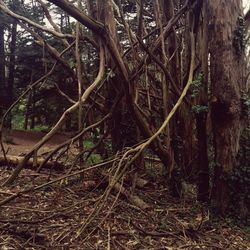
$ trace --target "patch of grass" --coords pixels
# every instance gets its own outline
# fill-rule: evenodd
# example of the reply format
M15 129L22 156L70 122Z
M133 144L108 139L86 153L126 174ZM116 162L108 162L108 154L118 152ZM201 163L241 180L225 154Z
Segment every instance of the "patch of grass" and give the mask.
M95 146L94 145L94 144L92 140L85 140L84 139L83 144L84 149L89 149Z
M89 164L97 164L101 162L102 160L102 158L100 154L92 153L88 159L87 162Z
M16 130L23 130L24 124L24 117L22 113L18 112L19 113L15 113L12 117L12 128Z
M49 132L50 130L50 128L48 126L44 125L39 125L35 126L32 130L31 128L30 131L39 132Z

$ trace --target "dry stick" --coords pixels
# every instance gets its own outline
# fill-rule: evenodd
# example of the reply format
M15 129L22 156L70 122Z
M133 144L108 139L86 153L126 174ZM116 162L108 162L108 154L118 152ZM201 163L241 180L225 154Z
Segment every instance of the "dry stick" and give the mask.
M9 113L19 102L24 96L28 93L37 85L43 81L44 81L53 73L58 62L59 61L56 61L49 72L45 75L40 78L36 81L28 86L28 87L18 98L8 109L3 116L1 121L0 130L0 141L2 152L3 150L4 157L7 161L6 154L2 140L2 133L4 125L4 122L6 117ZM73 43L59 54L60 57L65 53L73 46L75 42L73 42Z
M39 149L57 132L64 122L69 114L73 112L78 109L79 104L79 100L78 102L70 107L63 113L61 117L53 128L37 143L34 146L25 156L23 160L24 161L21 161L13 172L11 176L5 181L3 185L8 185L12 184L19 174L24 167L26 163L38 149ZM100 62L99 71L97 76L93 83L86 89L81 98L81 103L83 104L87 99L91 93L99 84L103 78L105 71L105 66L104 49L102 45L100 43Z
M42 26L34 22L27 18L17 14L13 12L6 6L2 0L0 0L0 9L7 14L18 20L21 20L41 30L51 34L59 38L70 38L74 37L70 34L63 34L59 32L52 30L51 30L44 26Z
M191 246L193 248L191 249L196 249L197 246L197 250L199 248L205 247L203 246L208 247L210 248L208 249L219 249L224 250L225 248L220 246L216 244L204 243L199 243L195 244L188 244L180 246L179 245L179 249L190 249Z
M40 185L36 187L32 187L19 192L8 197L0 202L0 207L4 205L18 197L24 194L28 193L32 191L36 191L40 189L67 178L70 177L81 174L81 173L98 168L109 164L112 163L117 160L116 157L115 159L111 159L107 161L94 165L88 168L83 169L74 173L68 174L63 176L56 179Z
M91 213L83 223L81 226L81 227L77 233L76 239L77 238L83 233L86 228L94 219L100 211L104 205L108 198L111 191L116 184L121 178L121 175L119 175L119 172L122 165L121 162L122 162L120 159L118 167L115 172L113 178L109 181L109 185L106 189L105 191L100 198L100 199L95 206L94 210ZM115 169L115 161L113 164L113 169ZM124 160L126 160L124 154L122 158ZM118 152L116 156L116 157L118 156ZM117 160L119 159L115 159ZM112 169L111 170L112 172ZM111 172L110 173L111 175Z
M56 88L58 92L61 96L66 98L71 104L75 104L77 102L75 101L66 94L61 90L56 82L53 83Z

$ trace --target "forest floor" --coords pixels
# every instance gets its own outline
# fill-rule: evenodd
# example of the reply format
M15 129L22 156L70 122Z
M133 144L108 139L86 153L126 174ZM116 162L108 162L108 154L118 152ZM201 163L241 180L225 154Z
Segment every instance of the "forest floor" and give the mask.
M142 210L129 203L125 197L121 196L117 197L117 193L112 191L105 202L97 205L105 191L105 185L95 185L101 182L100 177L93 172L86 173L82 181L61 181L41 187L37 190L20 193L20 191L41 185L68 173L70 169L66 169L61 172L45 169L38 173L31 169L24 169L13 186L6 187L0 186L0 203L11 196L16 198L0 206L0 249L81 249L85 250L98 249L153 249L167 249L171 250L186 249L225 249L250 250L250 241L249 226L239 227L233 219L223 219L209 213L207 208L201 207L196 201L194 194L190 192L180 201L170 196L167 188L155 176L149 175L143 177L149 182L142 188L137 188L133 191L150 206L147 210ZM20 132L16 131L11 134L12 139L11 144L6 143L9 154L16 155L23 154L39 140L43 134L35 132ZM0 184L13 172L13 166L0 166ZM62 135L58 135L45 145L45 151L50 149L67 138ZM95 214L96 208L100 209L99 213ZM124 186L129 189L126 182Z
M5 148L7 151L9 155L13 155L18 156L22 155L26 153L47 133L44 132L28 131L12 130L14 131L9 131L3 135L3 140ZM56 134L45 144L39 152L42 153L49 151L57 145L65 141L68 137L67 135L63 134Z

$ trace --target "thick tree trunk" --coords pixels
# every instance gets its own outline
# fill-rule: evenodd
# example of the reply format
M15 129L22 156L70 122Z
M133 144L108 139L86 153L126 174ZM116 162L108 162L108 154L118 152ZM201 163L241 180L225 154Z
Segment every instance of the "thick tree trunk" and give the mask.
M207 114L206 112L202 112L196 116L197 142L198 140L198 167L199 165L198 171L197 192L197 197L200 202L207 202L209 198L209 167L207 149L207 137L206 128Z
M15 63L16 42L17 36L17 23L15 22L14 21L12 25L11 36L10 50L9 67L9 73L7 85L7 93L8 99L7 106L9 107L11 106L14 98L13 95L14 81ZM11 112L8 116L6 123L6 127L10 128L10 130L12 126L11 123Z
M33 99L32 94L33 96L33 91L31 90L28 95L26 103L25 117L24 122L24 127L23 125L24 130L27 130L28 128L28 124L31 111L32 99ZM33 75L34 73L32 69L31 74L31 78L30 83L33 83Z
M31 97L31 108L30 112L31 110L30 123L30 129L34 129L35 125L35 108L36 104L35 97L35 90L33 89L30 91L32 92Z
M112 149L114 153L121 150L125 147L129 147L135 145L137 142L137 130L136 125L132 117L131 113L125 100L125 98L121 98L116 110L112 113L112 118L109 125L111 132L112 145ZM113 9L111 1L102 2L104 1L98 1L97 8L99 16L101 21L107 25L112 40L114 41L117 48L120 52L120 46L118 42L117 32ZM107 105L109 109L112 106L114 101L122 89L122 82L123 80L118 77L119 73L115 71L116 75L112 77L108 80L107 93ZM115 68L116 66L107 49L106 53L107 63L111 68ZM134 95L133 91L131 94Z
M199 201L204 202L208 201L209 197L209 165L207 143L207 112L205 111L197 114L196 117L197 141L198 141L198 177L197 186L198 192L197 196ZM208 105L208 97L207 99L208 93L208 23L207 0L204 0L202 8L202 21L200 30L199 35L201 48L200 49L201 62L202 74L203 72L202 86L199 97L198 104L205 107Z
M6 101L6 96L5 91L6 93L5 78L5 57L4 40L4 24L0 22L0 118L1 118L5 109Z
M243 127L241 117L241 92L243 89L243 74L242 69L244 69L243 54L243 47L241 47L240 37L236 37L237 33L235 31L240 29L240 16L242 13L241 0L209 0L210 22L210 36L211 74L211 89L212 93L211 106L211 111L213 132L215 152L215 164L216 162L214 184L212 192L212 198L219 212L225 214L229 204L229 192L226 177L237 165L236 158L239 148L239 140Z

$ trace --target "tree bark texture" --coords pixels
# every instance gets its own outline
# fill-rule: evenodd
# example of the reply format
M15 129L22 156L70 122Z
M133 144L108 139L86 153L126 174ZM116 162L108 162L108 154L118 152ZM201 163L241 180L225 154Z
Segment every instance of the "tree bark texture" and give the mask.
M209 198L209 167L207 134L207 112L205 111L197 114L196 115L197 142L198 146L198 167L197 196L198 200L202 202L207 202ZM201 6L202 10L201 14L202 20L200 28L199 33L197 34L199 38L200 50L201 68L203 76L202 79L202 85L198 99L198 104L205 107L208 106L208 20L208 13L207 8L208 4L208 0L204 0Z
M9 72L7 84L7 107L9 107L11 106L14 99L13 93L15 72L15 59L17 34L17 23L14 21L12 25L11 34L10 52L9 65ZM11 113L10 113L7 119L6 123L6 127L10 128L11 130Z
M6 103L6 96L5 91L6 93L5 78L5 56L4 39L4 24L0 22L0 117L2 117L4 109L5 109Z
M211 59L210 63L211 73L211 90L212 94L211 101L211 113L215 153L215 166L214 184L212 192L212 198L214 201L215 205L222 214L224 215L229 204L229 191L227 186L226 175L237 165L236 158L239 148L239 140L243 128L241 116L241 95L244 88L243 78L244 74L243 48L235 44L236 38L236 30L238 29L239 19L242 12L241 0L212 0L209 1L210 23L210 53Z

